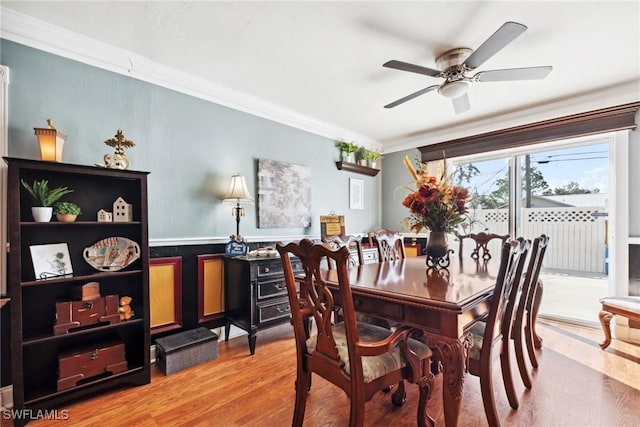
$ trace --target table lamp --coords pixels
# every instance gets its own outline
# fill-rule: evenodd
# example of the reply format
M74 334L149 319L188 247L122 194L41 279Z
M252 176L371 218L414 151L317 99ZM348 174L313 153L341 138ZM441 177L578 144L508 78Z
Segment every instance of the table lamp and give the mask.
M239 230L240 219L246 214L241 204L254 204L254 199L250 194L244 177L238 174L232 176L229 188L223 199L223 203L235 203L235 205L232 209L232 214L236 219L236 235L231 237L231 241L227 244L226 253L229 255L246 255L248 248L244 240L240 235Z

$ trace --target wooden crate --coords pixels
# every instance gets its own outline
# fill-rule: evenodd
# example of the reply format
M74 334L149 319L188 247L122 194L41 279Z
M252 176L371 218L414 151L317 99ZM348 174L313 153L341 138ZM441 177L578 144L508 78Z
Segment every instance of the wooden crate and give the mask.
M60 391L75 387L80 381L104 374L115 374L127 370L127 362L125 356L125 345L121 342L108 342L87 346L81 347L63 352L58 355L58 373L57 390Z

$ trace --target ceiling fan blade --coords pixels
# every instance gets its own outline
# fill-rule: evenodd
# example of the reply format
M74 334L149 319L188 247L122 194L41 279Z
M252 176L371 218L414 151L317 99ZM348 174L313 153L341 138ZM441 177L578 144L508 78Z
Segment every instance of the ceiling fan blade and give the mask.
M404 97L384 106L384 108L392 108L403 103L429 92L437 89L439 85L434 85L423 89Z
M478 67L524 32L528 28L524 25L513 22L506 22L465 60L464 65L470 69L474 69Z
M470 110L470 103L469 98L467 93L464 93L464 94L456 98L452 98L452 101L454 109L455 114L460 114Z
M524 80L536 80L543 79L552 71L552 66L541 66L537 67L517 68L510 69L490 70L480 72L473 76L473 80L481 82L503 81Z
M417 73L434 77L437 77L441 75L441 71L417 65L395 60L391 60L382 65L384 67L391 68L399 70Z

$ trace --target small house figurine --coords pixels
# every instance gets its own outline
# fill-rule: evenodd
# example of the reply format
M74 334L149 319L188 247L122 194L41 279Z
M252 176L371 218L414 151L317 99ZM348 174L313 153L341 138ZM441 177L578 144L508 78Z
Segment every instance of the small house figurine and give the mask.
M97 213L97 221L100 222L113 222L113 217L112 213L107 211L103 209L100 209Z
M113 222L129 222L133 221L133 209L132 205L127 203L122 197L118 197L113 204Z

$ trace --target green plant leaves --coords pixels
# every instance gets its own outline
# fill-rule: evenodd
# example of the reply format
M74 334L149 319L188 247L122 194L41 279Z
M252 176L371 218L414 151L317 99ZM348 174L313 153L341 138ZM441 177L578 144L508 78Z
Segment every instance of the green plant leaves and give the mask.
M69 189L66 187L58 187L50 189L47 180L34 181L32 185L30 185L21 178L21 182L23 186L27 191L35 205L33 206L40 206L47 207L51 206L63 196L74 191Z

